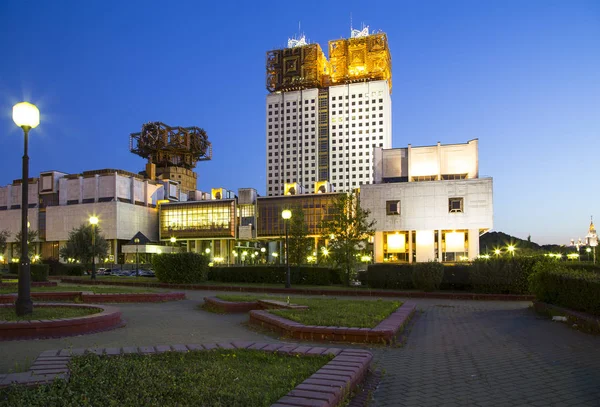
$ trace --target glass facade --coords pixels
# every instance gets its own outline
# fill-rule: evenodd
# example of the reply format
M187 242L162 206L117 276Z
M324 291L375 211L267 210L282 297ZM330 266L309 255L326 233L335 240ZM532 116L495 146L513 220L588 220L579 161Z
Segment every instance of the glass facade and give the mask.
M286 196L262 198L258 200L258 205L259 215L257 220L258 226L257 234L259 238L264 237L280 237L285 234L284 223L281 213L284 209L288 209L292 210L292 217L295 208L299 208L303 211L305 223L307 224L309 235L319 236L324 233L320 226L322 221L326 219L330 219L334 213L334 209L333 205L339 194L332 193L330 194L315 194Z
M178 204L163 204L160 208L160 233L161 239L167 239L173 236L177 238L194 238L225 237L234 238L236 225L235 218L236 205L234 200L212 200L210 201L201 201Z

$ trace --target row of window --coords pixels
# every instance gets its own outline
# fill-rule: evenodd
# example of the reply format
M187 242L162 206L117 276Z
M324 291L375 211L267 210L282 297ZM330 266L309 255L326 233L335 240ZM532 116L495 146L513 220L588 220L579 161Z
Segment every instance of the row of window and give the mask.
M448 213L464 213L464 197L449 197L448 200ZM401 200L387 200L386 203L386 215L401 215Z

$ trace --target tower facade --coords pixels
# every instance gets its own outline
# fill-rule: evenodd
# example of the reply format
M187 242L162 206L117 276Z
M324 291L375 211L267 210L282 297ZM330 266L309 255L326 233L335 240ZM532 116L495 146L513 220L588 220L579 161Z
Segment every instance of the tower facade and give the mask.
M328 45L330 60L326 59L318 44L307 44L304 37L289 40L287 49L268 51L267 56L267 89L270 93L266 97L266 190L268 197L286 194L286 184L295 184L296 193L314 193L316 185L326 181L337 191L346 191L372 182L373 147L391 148L391 59L385 33L370 34L367 27L361 31L353 29L350 38L330 41Z

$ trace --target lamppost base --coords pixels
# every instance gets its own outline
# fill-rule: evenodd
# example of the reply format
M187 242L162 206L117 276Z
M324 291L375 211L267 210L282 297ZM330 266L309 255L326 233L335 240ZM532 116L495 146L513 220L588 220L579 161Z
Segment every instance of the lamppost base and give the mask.
M15 304L15 307L17 316L23 316L32 314L33 310L33 301L30 299L22 299L18 298Z

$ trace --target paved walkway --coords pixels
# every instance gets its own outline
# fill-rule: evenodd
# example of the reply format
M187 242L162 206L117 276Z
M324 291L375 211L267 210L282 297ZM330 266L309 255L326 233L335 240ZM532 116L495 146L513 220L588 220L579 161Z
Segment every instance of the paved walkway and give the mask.
M526 302L488 302L433 300L414 300L422 311L411 326L406 345L398 348L372 348L377 368L384 371L382 381L373 395L373 406L549 406L553 405L600 406L600 337L580 333L561 324L537 317ZM246 329L243 325L248 315L217 315L197 310L197 306L204 296L218 294L213 292L187 291L189 300L158 304L119 304L127 323L126 328L90 335L58 339L0 342L0 373L27 369L40 352L50 349L133 346L244 340L279 343L279 339Z

